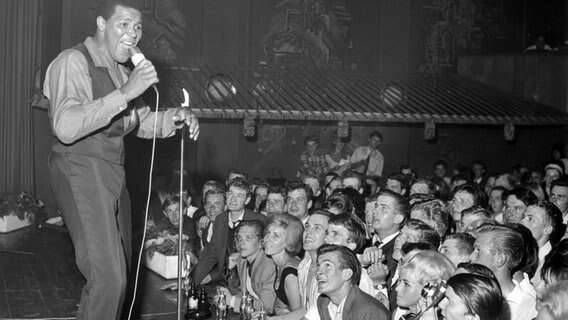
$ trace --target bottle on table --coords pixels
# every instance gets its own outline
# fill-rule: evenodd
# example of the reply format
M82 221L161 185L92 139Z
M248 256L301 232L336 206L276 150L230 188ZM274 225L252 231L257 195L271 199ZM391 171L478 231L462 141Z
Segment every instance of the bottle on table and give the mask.
M263 305L260 306L259 316L257 320L267 320L267 314L265 309Z
M198 302L198 307L200 318L205 319L209 319L212 315L210 308L210 304L208 300L208 297L206 292L205 287L201 287L201 289Z
M226 320L227 310L227 304L225 294L221 292L218 298L217 306L216 311L216 320Z
M239 316L239 320L246 320L246 316L245 311L247 299L248 296L246 290L243 290L242 295L242 296L239 308L240 315Z
M187 306L186 310L185 319L190 320L197 319L196 315L198 312L198 295L196 291L195 285L192 281L190 288L190 289L187 300Z
M246 320L252 320L252 316L255 310L254 309L252 298L253 297L249 295L246 299L245 309L244 312Z

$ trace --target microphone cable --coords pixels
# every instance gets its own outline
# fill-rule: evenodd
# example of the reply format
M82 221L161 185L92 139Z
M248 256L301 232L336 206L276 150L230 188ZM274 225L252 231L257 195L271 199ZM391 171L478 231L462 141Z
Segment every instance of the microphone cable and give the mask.
M153 130L151 158L149 175L148 182L148 190L145 210L144 225L143 234L137 263L135 276L134 281L134 288L131 305L129 309L128 320L132 319L131 318L133 309L136 299L141 261L144 250L144 245L146 237L149 211L152 187L153 179L153 171L154 167L156 146L157 126L158 114L159 100L160 96L158 91L155 85L152 87L156 94L156 99Z

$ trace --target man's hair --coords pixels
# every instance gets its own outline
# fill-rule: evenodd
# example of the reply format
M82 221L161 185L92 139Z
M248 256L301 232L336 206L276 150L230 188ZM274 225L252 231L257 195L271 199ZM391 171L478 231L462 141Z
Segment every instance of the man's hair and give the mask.
M442 237L446 233L449 223L449 215L446 206L444 202L438 199L432 199L421 202L415 203L411 208L411 212L415 210L419 210L423 211L428 218L433 222L433 227L438 233Z
M351 170L348 170L344 172L342 176L342 180L344 180L348 178L354 178L358 180L359 184L360 187L364 187L365 183L364 176L361 174L355 171Z
M381 133L377 131L374 131L370 133L369 138L377 137L378 138L382 141L381 142L383 141L383 137Z
M443 201L447 201L449 197L450 193L450 187L443 178L439 177L431 177L430 180L435 186L436 192L434 197L438 198Z
M444 166L446 169L447 167L448 166L446 161L444 160L437 160L436 162L435 160L434 167L435 168L440 165Z
M453 233L445 235L445 236L443 241L450 240L456 240L456 247L460 255L470 255L474 251L474 247L475 239L471 234L467 233Z
M342 193L337 192L333 192L323 203L322 209L330 211L334 209L338 210L339 214L343 213L347 213L349 214L353 212L353 205L350 198L346 195Z
M224 201L226 201L226 191L222 190L214 189L210 189L212 190L208 190L205 195L204 200L206 200L208 196L218 195L222 196Z
M492 250L493 251L504 254L506 257L507 268L513 273L513 271L522 261L525 254L525 249L523 237L520 232L516 231L509 226L492 224L487 223L482 225L477 229L478 235L485 233L490 233L493 238L491 242Z
M227 176L228 178L231 174L235 174L244 176L245 181L247 178L248 180L248 174L244 169L240 168L232 168L227 171Z
M461 172L451 177L451 182L452 184L457 181L465 181L465 184L471 184L473 183L471 175Z
M491 278L497 281L495 274L486 266L481 264L470 262L462 262L457 265L457 268L460 268L465 270L469 273L467 274L472 274L484 276Z
M311 136L307 136L304 140L304 145L307 145L309 141L310 142L317 142L315 143L319 144L319 138L313 135L309 135Z
M385 196L389 197L393 199L395 203L395 208L394 208L396 212L404 217L404 218L403 222L409 219L410 215L410 205L407 199L404 197L390 190L386 189L379 191L377 198L377 200L379 196Z
M478 205L465 209L461 212L462 216L462 218L466 216L476 216L484 220L491 220L492 218L491 214L485 208Z
M281 185L277 185L279 186L271 186L268 188L268 192L267 195L272 194L280 194L285 200L287 195L286 191L286 187Z
M302 248L302 244L304 227L301 221L297 217L284 213L276 213L271 215L270 215L265 223L265 230L268 231L269 227L273 225L277 226L282 227L286 235L285 238L285 250L291 257L297 256L301 252Z
M541 276L543 279L547 278L553 280L554 282L559 281L568 281L568 239L562 239L557 245L553 247L551 251L545 258L544 263L541 270Z
M438 248L441 242L441 238L438 232L424 222L420 220L414 219L409 219L404 226L412 230L420 232L420 238L415 242L423 242L431 244L433 248Z
M414 180L410 186L411 187L415 184L425 184L428 188L428 194L433 195L437 194L436 193L436 187L434 183L429 179L417 178L419 179Z
M315 209L311 212L310 216L318 214L318 215L322 215L327 217L328 218L329 218L334 215L330 212L326 210L322 209Z
M327 225L335 225L342 226L349 232L348 240L357 246L352 250L357 253L363 246L365 241L365 237L366 233L364 224L362 223L360 219L353 215L348 213L336 215L331 215Z
M112 16L115 12L116 7L120 5L127 8L133 8L139 11L139 3L134 0L103 0L101 4L97 7L96 16L100 16L107 20Z
M351 269L353 274L350 281L353 285L358 286L361 278L362 269L360 264L354 252L348 248L344 246L335 245L329 244L323 244L317 251L318 258L322 255L328 253L336 253L338 260L340 270Z
M435 250L439 249L437 248L432 247L432 244L423 242L407 242L402 245L400 250L403 257L410 253L410 252L415 251Z
M478 184L472 183L466 183L455 188L453 195L459 192L463 192L467 193L471 195L473 200L473 206L478 205L482 207L487 207L488 201L487 195L484 191Z
M400 183L401 187L401 189L405 189L407 194L409 190L409 178L408 176L404 174L399 172L394 172L396 173L391 174L387 177L387 181L390 180L398 181Z
M507 191L507 189L502 186L495 186L490 189L490 193L494 191L500 191L502 192L501 195L502 200L504 200L503 196L504 196Z
M481 166L485 171L486 169L486 164L481 160L475 160L473 163L473 165L477 165Z
M362 195L357 191L351 188L345 188L341 189L338 189L333 192L336 193L344 195L348 197L353 207L353 213L360 218L364 220L365 202L363 195Z
M564 177L562 177L551 182L551 190L556 186L560 187L564 187L568 188L568 177L562 176Z
M249 196L251 192L251 186L245 179L238 177L237 177L228 182L227 191L232 187L238 188L244 190L245 190L247 196Z
M162 205L162 210L164 211L171 205L180 203L180 197L177 195L172 195L167 197L166 197ZM186 206L186 204L184 200L182 200L182 208L179 209L183 210Z
M226 191L226 187L222 182L215 180L209 180L205 182L202 189L206 189L204 188L209 187L212 189L217 190L224 192Z
M568 304L565 302L568 301L568 282L560 282L549 286L545 288L539 298L540 305L540 309L539 313L547 313L552 317L549 319L557 320L561 320L568 319Z
M538 257L538 253L539 249L538 244L531 231L524 225L520 223L506 223L506 226L510 227L521 235L523 239L524 247L524 253L520 262L517 267L513 269L513 273L520 271L527 274L531 279L534 275L538 267L539 262Z
M264 225L262 221L258 220L242 220L237 226L234 232L235 236L239 231L242 227L250 227L254 228L255 232L255 233L260 241L264 240L263 239L265 230L264 229Z
M549 237L550 242L553 247L560 241L563 236L565 232L566 227L563 223L563 216L560 210L556 205L547 200L540 200L531 206L536 206L544 211L543 221L545 226L551 226L552 230Z
M256 190L260 188L264 188L267 189L267 193L270 187L270 186L266 181L262 181L262 179L259 184L258 184L254 190L256 193Z
M320 189L323 189L323 183L321 178L322 177L311 173L307 173L303 175L302 176L302 182L307 179L312 179L317 181L320 187Z
M286 195L287 195L292 192L298 190L304 190L306 194L307 200L308 202L313 200L314 195L313 194L313 190L306 184L302 182L298 181L293 181L288 184L286 191Z
M497 280L493 278L477 274L457 274L448 279L447 284L463 302L468 314L475 315L480 319L502 319L504 315L508 314L506 301L502 295L501 289Z
M514 189L506 192L505 199L510 196L514 196L516 198L520 201L524 203L524 205L528 207L529 206L536 203L538 199L535 194L531 191L525 188L516 188Z

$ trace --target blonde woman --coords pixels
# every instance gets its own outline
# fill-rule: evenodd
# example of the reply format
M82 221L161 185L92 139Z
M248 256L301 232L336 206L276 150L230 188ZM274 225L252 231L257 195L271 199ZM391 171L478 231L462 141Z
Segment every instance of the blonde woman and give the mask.
M277 276L274 285L277 298L274 310L275 315L282 315L298 309L302 307L300 298L297 268L300 260L298 257L302 249L302 245L303 225L299 219L288 214L272 214L266 222L264 241L265 254L273 260L276 266L277 272Z

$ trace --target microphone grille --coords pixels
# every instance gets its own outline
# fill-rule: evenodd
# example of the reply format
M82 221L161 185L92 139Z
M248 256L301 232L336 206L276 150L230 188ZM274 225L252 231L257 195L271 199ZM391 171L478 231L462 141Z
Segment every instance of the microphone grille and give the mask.
M142 53L141 50L137 47L134 46L129 48L129 52L131 56L132 63L136 66L143 60L145 59L145 57Z

